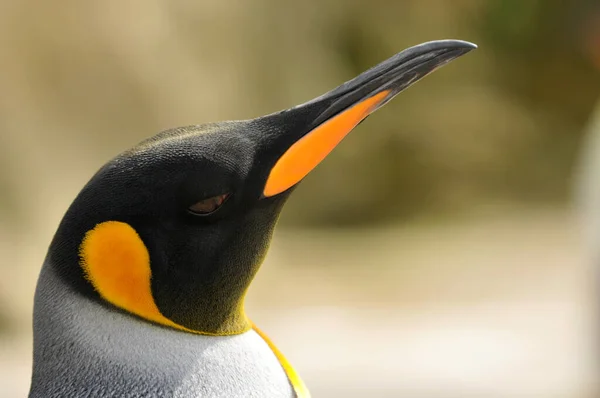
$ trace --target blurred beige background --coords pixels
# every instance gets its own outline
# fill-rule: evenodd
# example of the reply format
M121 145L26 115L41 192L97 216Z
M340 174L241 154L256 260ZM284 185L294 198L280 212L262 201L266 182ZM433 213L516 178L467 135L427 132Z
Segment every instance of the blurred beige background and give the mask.
M107 2L0 0L0 397L26 396L30 376L32 297L39 268L56 227L68 205L95 170L114 155L164 128L219 120L249 118L286 108L313 98L410 45L434 39L457 38L476 42L481 48L418 83L356 129L298 189L284 211L270 254L249 295L248 311L295 365L316 397L570 397L597 397L595 357L593 260L596 228L596 188L594 132L593 116L600 90L600 9L596 1L462 0L458 1L262 0L170 0ZM581 201L570 200L575 186Z

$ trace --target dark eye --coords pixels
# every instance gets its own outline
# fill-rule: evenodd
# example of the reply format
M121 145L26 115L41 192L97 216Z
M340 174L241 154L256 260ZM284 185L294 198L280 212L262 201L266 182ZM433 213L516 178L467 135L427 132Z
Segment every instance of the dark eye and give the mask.
M226 201L230 194L223 194L204 199L188 207L189 212L198 215L208 215L214 212Z

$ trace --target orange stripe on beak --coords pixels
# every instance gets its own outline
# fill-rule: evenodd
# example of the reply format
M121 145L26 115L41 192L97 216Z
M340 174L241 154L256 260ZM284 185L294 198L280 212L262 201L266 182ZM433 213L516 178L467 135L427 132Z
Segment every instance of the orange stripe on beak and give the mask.
M341 141L346 135L383 102L390 93L388 89L360 102L323 123L294 143L278 160L269 175L263 193L265 197L274 196L288 189L299 182L323 160Z

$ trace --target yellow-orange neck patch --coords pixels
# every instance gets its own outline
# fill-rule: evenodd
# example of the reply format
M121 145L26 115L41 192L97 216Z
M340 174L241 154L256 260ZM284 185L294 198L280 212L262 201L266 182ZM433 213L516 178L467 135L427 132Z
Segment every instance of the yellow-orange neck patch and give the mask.
M137 233L129 224L115 221L108 221L99 224L93 229L87 232L80 247L80 260L85 276L90 282L103 299L122 309L146 319L163 325L190 332L196 332L175 323L161 314L154 301L151 291L151 274L149 253L143 242Z
M207 335L219 335L238 334L251 329L250 323L245 329L232 333L213 333L189 329L170 320L161 313L154 300L151 289L151 273L149 252L143 242L135 230L127 223L115 221L108 221L99 224L91 230L87 232L80 246L80 262L85 276L104 300L124 310L148 320L166 326L188 332Z

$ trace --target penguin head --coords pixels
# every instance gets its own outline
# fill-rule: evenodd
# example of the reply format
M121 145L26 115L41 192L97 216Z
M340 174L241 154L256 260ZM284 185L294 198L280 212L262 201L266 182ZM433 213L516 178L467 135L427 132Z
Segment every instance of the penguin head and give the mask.
M467 42L448 40L427 43L405 50L335 89L311 101L287 110L251 120L216 123L178 128L162 132L114 158L99 170L78 195L64 217L49 250L49 263L76 293L152 322L190 332L219 335L242 333L252 327L243 310L244 296L266 253L277 219L286 200L296 186L355 126L401 91L442 65L472 50L475 46Z

